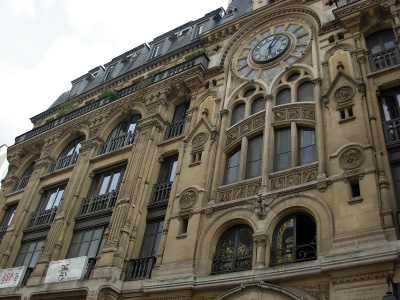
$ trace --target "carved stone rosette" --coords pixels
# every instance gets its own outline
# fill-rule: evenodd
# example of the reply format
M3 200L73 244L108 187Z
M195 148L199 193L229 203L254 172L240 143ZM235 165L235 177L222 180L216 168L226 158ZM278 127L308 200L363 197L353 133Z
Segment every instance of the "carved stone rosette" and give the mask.
M341 151L339 155L339 160L338 160L340 167L346 170L358 168L361 165L365 158L364 151L358 147L354 146L352 146Z
M186 209L191 207L195 204L197 200L197 196L198 196L196 191L192 189L185 191L180 198L179 202L181 209Z

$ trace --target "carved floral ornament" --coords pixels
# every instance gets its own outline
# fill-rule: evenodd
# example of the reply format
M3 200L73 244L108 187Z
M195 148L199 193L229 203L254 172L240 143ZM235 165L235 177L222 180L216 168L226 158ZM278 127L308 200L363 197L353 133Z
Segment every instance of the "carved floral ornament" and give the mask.
M189 208L193 206L197 200L197 192L194 190L188 190L184 192L180 198L179 204L182 209L186 209Z
M199 133L195 136L194 137L192 141L192 146L195 147L199 147L203 145L204 145L208 138L208 137L207 133L202 132L200 133Z
M355 93L355 89L349 86L342 86L335 91L334 96L334 100L339 103L342 103L348 101L352 99Z
M364 160L365 156L363 151L359 148L355 147L351 147L344 150L339 156L339 165L344 169L352 169L356 168L360 166Z

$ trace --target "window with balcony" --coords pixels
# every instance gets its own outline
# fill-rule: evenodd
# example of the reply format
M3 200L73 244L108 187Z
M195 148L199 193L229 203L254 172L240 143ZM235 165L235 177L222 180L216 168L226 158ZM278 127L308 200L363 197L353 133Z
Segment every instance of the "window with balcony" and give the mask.
M111 212L111 211L115 205L118 195L120 187L124 174L125 170L125 166L123 166L97 174L93 180L87 197L82 200L82 203L78 213L78 216L86 215L98 212Z
M251 113L252 115L264 110L265 110L265 101L264 97L259 97L253 101L251 108Z
M157 182L153 187L152 193L149 206L161 206L163 207L167 205L169 198L172 185L176 170L178 155L173 155L165 158L161 165L159 174Z
M137 133L136 128L137 122L141 119L141 115L137 114L128 117L121 121L113 130L108 137L106 143L101 145L99 151L99 155L113 151L114 151L128 145L132 144L134 141Z
M392 89L381 92L379 99L381 110L382 120L382 124L387 145L397 144L400 140L400 86Z
M390 67L399 63L400 57L399 49L395 41L396 41L395 35L392 29L387 29L385 30L379 31L366 37L366 41L367 47L369 51L369 58L371 70L373 72L378 71L382 69Z
M281 128L275 130L275 160L274 170L279 171L284 170L289 168L314 162L317 160L317 156L315 132L314 128L302 127L298 127L295 135L291 135L291 128ZM298 149L293 149L298 152L296 161L292 161L292 149L293 145L297 145Z
M273 243L271 247L271 265L283 264L316 259L317 255L316 246L316 227L314 219L309 215L301 213L293 214L287 217L280 222L275 230L273 237Z
M236 225L225 231L219 239L213 259L212 270L212 274L217 274L234 272L248 270L252 270L253 246L253 232L252 228L246 225Z
M28 222L27 228L37 227L43 225L50 225L53 221L65 189L65 185L52 188L45 191L43 195L35 212L32 213Z
M33 173L33 169L34 163L32 163L25 171L19 180L17 180L12 189L11 192L14 192L19 191L25 189L28 183L32 173Z
M172 121L167 127L164 140L166 140L177 137L182 135L184 131L186 119L186 113L190 105L190 101L185 101L176 106L174 114Z
M85 136L81 136L77 138L76 138L65 147L59 156L56 162L54 162L51 164L49 169L49 173L74 165L76 162L79 154L79 150L81 147L81 142L85 140Z
M2 240L7 229L12 220L16 210L17 204L16 204L8 207L4 214L3 218L0 223L0 241Z

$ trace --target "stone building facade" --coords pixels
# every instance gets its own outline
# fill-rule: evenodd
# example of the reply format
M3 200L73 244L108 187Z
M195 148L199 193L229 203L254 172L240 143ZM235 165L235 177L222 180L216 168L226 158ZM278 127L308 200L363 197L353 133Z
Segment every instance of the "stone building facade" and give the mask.
M398 0L268 0L246 1L231 0L226 11L220 8L195 21L189 22L127 52L73 80L71 90L61 95L48 110L32 118L33 129L16 138L14 145L8 148L9 170L0 190L1 219L0 270L3 282L18 280L18 286L0 286L0 299L349 299L381 299L387 291L386 274L400 282L397 210L400 204L400 60L399 49L400 25ZM78 269L78 277L68 277Z

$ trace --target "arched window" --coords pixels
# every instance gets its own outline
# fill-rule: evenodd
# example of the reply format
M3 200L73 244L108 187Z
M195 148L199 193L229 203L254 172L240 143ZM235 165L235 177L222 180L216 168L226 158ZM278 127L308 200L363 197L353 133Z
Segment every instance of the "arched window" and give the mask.
M212 274L228 273L237 271L250 270L252 269L253 245L253 231L251 227L241 224L243 225L237 225L232 227L223 233L218 242L217 245L213 260Z
M255 99L252 104L251 110L251 114L254 114L259 112L265 110L265 101L263 97L258 97L260 98Z
M304 82L298 87L297 92L297 101L300 102L310 102L314 101L313 88L313 84L310 82Z
M33 169L34 163L32 163L25 171L20 179L16 182L11 191L12 192L14 192L25 189L33 171Z
M245 105L246 104L239 104L233 109L232 113L231 126L232 126L237 123L244 119Z
M74 165L77 159L79 154L79 150L81 146L81 142L85 140L85 136L81 136L75 139L66 146L59 156L56 162L52 163L50 166L49 173L53 172L60 169L73 165Z
M102 144L99 150L99 155L116 150L133 143L136 135L136 127L137 121L142 117L138 113L127 117L118 124L109 135L105 144Z
M261 176L261 169L262 163L263 135L259 135L249 140L248 145L247 155L246 170L246 179L253 178L259 176Z
M370 61L371 71L377 71L391 66L399 63L400 59L399 49L395 41L395 35L393 29L387 29L385 30L379 31L367 37L366 40L367 47L370 53L369 56Z
M279 223L274 232L273 239L273 243L271 249L271 265L281 264L316 259L317 255L316 246L316 228L314 219L309 215L302 213L296 213L288 216Z
M291 90L288 88L282 90L277 94L276 99L276 105L279 105L291 103Z

